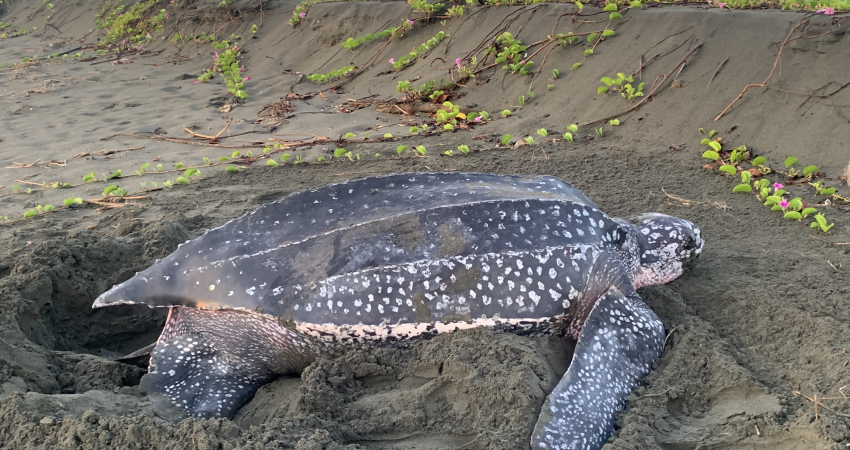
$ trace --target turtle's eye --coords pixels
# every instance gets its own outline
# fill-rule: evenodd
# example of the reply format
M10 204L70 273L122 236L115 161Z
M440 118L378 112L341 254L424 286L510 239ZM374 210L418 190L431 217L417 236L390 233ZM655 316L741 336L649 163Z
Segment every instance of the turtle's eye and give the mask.
M684 239L684 248L687 250L691 250L696 248L696 241L693 235L688 234Z

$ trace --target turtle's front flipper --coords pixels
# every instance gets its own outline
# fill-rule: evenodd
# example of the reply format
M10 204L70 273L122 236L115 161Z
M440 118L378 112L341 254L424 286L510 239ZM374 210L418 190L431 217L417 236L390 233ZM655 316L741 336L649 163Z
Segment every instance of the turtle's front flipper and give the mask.
M544 405L539 419L532 436L532 449L599 449L614 432L614 415L624 407L626 397L641 378L648 374L655 359L660 356L664 337L663 324L634 291L627 296L613 286L598 300L587 318L577 343L571 365Z
M304 336L283 327L271 318L247 311L219 310L214 311L174 307L170 312L164 330L151 355L150 372L141 379L140 388L149 395L157 416L174 421L189 417L230 417L247 401L251 399L258 388L276 375L300 371L316 357L313 347Z

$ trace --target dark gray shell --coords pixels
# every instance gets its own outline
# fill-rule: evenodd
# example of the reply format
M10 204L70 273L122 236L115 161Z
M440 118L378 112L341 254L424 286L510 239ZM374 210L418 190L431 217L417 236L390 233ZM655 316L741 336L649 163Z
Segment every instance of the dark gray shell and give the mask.
M360 179L295 194L266 205L180 246L174 253L100 296L93 306L125 303L210 308L243 308L301 322L345 324L378 324L388 320L410 322L431 321L452 314L516 317L551 317L563 313L563 302L553 300L570 293L570 276L580 278L585 268L579 263L592 259L586 253L626 238L621 226L596 209L596 204L568 183L549 176L517 176L459 173L410 173ZM500 304L466 300L487 291ZM366 311L366 299L377 296L378 304ZM546 295L547 302L536 301Z

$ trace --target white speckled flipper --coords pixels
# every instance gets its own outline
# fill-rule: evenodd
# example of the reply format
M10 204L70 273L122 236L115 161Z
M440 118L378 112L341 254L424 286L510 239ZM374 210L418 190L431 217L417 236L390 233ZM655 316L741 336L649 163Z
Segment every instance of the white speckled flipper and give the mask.
M531 441L532 449L571 450L593 450L601 448L614 431L614 416L624 407L626 397L640 380L650 372L653 363L660 355L663 347L664 331L661 321L633 290L628 296L613 286L596 303L589 315L580 335L570 367L543 407Z
M141 380L140 387L149 397L157 415L167 420L177 421L187 417L230 417L247 401L253 397L258 387L280 374L298 373L317 356L311 349L313 345L302 336L281 326L276 320L250 312L229 310L207 311L177 307L171 309L165 328L151 356L149 371Z

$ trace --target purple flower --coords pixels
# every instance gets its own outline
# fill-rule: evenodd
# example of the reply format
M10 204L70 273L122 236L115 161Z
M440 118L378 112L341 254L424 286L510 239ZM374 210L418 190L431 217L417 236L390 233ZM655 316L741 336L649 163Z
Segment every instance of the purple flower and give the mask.
M776 181L773 185L773 186L775 190L782 189L784 186L781 184L777 182Z
M819 14L832 15L836 12L835 11L833 7L827 7L829 8L818 10L815 13Z
M456 58L455 60L456 64L459 69L462 67L461 62L461 58Z
M302 18L305 18L306 16L306 12L302 12L298 15Z
M196 80L192 83L195 84L199 84L199 80Z
M390 64L394 64L394 58L390 58L389 61Z
M408 25L412 26L414 23L414 21L409 19L408 18L407 23Z
M170 14L166 13L165 17L166 19L170 18Z
M244 78L245 81L249 81L252 79L248 76L247 76L245 77Z
M783 199L782 199L780 203L780 205L783 210L789 206L789 202L787 200Z

